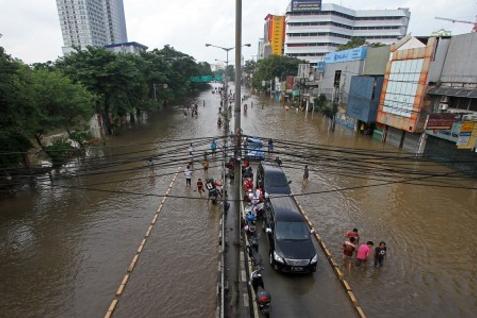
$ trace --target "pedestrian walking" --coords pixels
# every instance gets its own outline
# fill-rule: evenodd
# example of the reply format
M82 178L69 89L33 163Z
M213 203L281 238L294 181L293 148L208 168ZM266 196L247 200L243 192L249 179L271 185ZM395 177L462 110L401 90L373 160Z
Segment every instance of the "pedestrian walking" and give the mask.
M387 254L386 242L382 241L379 244L379 246L375 248L374 262L374 266L377 267L382 267L384 262L385 257Z
M372 241L369 241L365 244L361 244L358 249L356 257L356 266L359 266L364 263L365 265L367 262L367 260L372 251L372 248L374 244Z
M217 148L217 144L215 138L214 138L211 143L210 148L212 152L212 155L215 156Z
M191 142L190 145L188 149L190 162L193 163L193 154L194 150L193 145Z
M274 144L273 145L273 140L270 138L268 141L268 152L271 153L273 152Z
M204 174L207 177L209 165L209 163L207 159L208 158L204 158L202 165L203 166Z
M282 165L282 161L279 157L278 155L275 160L275 161L278 165L279 166L281 167Z
M308 165L305 165L303 177L303 183L305 186L308 182L309 176L309 172Z
M188 165L184 171L184 175L186 180L186 187L191 187L192 171L190 165Z
M356 248L355 242L355 238L351 237L343 243L343 260L344 268L347 268L349 274L351 271L351 266L353 253L355 252Z
M344 236L348 239L352 238L351 237L355 238L355 243L358 244L359 244L360 236L357 228L353 228L353 230L351 231L346 232Z
M202 181L200 177L197 182L197 190L200 196L201 196L203 195L201 194L205 192L204 187L203 181Z

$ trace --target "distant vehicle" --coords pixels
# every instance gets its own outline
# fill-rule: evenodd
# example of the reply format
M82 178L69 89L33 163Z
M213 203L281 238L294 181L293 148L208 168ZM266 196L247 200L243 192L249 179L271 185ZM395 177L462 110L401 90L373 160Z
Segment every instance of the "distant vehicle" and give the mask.
M316 271L317 261L317 254L311 236L311 232L308 227L293 198L287 197L282 197L272 198L267 206L265 221L265 231L267 235L269 243L269 263L277 271L292 273L311 273Z
M275 164L261 163L258 168L257 175L257 186L264 189L264 191L270 195L277 194L283 194L287 195L292 193L288 184L292 183L288 181L285 174L282 169L282 168Z
M258 138L247 137L244 143L245 152L245 157L249 160L264 160L265 158L265 152L263 149L263 142Z

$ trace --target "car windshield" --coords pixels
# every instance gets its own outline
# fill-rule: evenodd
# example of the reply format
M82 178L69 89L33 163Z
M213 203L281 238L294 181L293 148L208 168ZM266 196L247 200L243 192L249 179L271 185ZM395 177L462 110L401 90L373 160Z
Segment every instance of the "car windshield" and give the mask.
M270 173L266 176L266 180L267 186L275 187L288 186L288 183L286 178L284 174L282 173Z
M279 240L304 240L309 238L309 232L307 226L302 222L277 222L276 227L276 238Z

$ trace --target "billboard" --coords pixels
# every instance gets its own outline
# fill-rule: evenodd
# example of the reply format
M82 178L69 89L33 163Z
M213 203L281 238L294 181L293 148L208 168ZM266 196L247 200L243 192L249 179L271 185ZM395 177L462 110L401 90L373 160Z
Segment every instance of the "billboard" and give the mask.
M292 11L319 11L321 10L322 2L321 0L292 0Z
M431 130L448 130L452 129L453 125L456 120L456 116L455 114L447 113L436 113L434 114L430 114L428 120L427 124L426 129Z
M326 54L324 60L325 64L343 63L346 62L356 61L365 59L367 55L367 47L358 47L360 48L356 48L342 51L338 51Z

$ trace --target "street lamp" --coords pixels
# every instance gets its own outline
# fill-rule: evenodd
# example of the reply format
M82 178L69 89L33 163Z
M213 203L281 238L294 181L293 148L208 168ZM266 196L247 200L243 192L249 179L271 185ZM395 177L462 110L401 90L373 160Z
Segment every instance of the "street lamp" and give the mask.
M205 43L205 46L208 47L212 47L220 49L225 51L226 53L226 62L225 60L226 66L224 74L224 78L225 82L224 86L225 94L225 102L227 101L227 93L228 87L227 73L229 61L229 52L234 49L236 48L234 47L230 47L228 48L208 43ZM241 46L242 47L251 47L251 45L252 44L248 43ZM224 110L225 108L225 103L224 104Z

